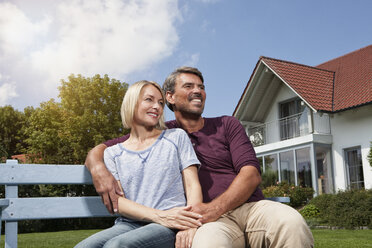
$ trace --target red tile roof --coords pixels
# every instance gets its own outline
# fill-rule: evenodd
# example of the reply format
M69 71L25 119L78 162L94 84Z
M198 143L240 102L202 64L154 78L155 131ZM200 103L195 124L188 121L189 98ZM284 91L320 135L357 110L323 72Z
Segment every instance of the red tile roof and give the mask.
M309 104L318 111L335 112L351 108L369 103L372 103L372 45L366 47L334 59L324 63L315 67L290 62L261 56L260 60L271 69L278 76L283 80L299 95Z
M372 102L372 45L368 46L329 61L317 66L318 68L335 71L334 103L334 107L333 111L338 111L366 104Z
M286 61L274 59L266 57L261 57L261 61L266 65L285 82L310 105L317 110L332 111L332 98L333 84L334 72L321 69L304 65Z

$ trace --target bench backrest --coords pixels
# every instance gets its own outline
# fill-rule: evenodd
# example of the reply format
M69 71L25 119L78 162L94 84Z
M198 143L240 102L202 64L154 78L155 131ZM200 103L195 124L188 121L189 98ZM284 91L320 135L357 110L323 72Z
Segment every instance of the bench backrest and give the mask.
M82 165L53 165L31 164L18 164L17 160L7 160L6 164L0 164L0 185L5 185L5 199L0 199L0 223L5 220L5 247L17 247L17 222L21 220L44 219L73 218L102 217L112 217L103 204L99 196L89 197L37 197L18 198L18 185L54 184L92 184L92 180L89 171ZM0 234L1 232L1 224L0 226Z
M0 234L1 232L1 221L5 221L5 248L10 247L12 248L17 247L17 222L21 220L44 219L73 218L100 217L112 217L103 204L99 196L93 197L55 197L27 198L18 198L18 185L53 184L92 184L92 179L90 174L84 165L54 165L32 164L18 164L17 160L7 160L7 164L0 164L0 185L5 185L5 199L0 199ZM266 199L286 203L290 201L289 197L274 197Z

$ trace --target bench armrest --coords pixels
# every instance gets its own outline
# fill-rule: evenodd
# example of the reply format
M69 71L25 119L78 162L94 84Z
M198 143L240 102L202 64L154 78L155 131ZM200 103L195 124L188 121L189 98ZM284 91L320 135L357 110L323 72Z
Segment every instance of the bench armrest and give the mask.
M290 197L268 197L270 198L266 198L264 199L268 200L284 203L290 203Z

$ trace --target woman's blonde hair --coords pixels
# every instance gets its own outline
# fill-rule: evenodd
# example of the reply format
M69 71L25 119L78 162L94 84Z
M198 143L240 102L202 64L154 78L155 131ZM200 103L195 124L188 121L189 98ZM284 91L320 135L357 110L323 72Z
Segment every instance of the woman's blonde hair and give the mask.
M153 81L141 80L131 85L126 92L121 107L121 115L122 121L124 128L126 128L130 129L132 126L134 115L136 109L138 104L138 100L142 89L147 85L151 85L157 88L161 94L163 102L165 103L165 97L161 88L160 85ZM156 128L160 129L164 129L166 128L164 118L164 105L163 108L163 112L159 118L159 122L156 126Z

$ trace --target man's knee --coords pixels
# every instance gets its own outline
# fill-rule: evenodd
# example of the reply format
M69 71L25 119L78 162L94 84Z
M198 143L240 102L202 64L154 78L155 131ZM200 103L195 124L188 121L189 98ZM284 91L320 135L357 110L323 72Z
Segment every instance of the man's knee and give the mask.
M211 248L234 247L245 247L245 242L244 233L240 231L238 232L232 227L224 223L214 222L204 224L204 225L198 229L194 237L192 245L193 248Z
M299 244L302 247L313 247L313 237L311 232L306 222L302 216L298 212L298 211L292 208L288 207L286 214L281 217L281 218L276 220L274 225L274 229L271 229L272 239L273 243L285 244L289 244L288 248L289 247L294 247Z

